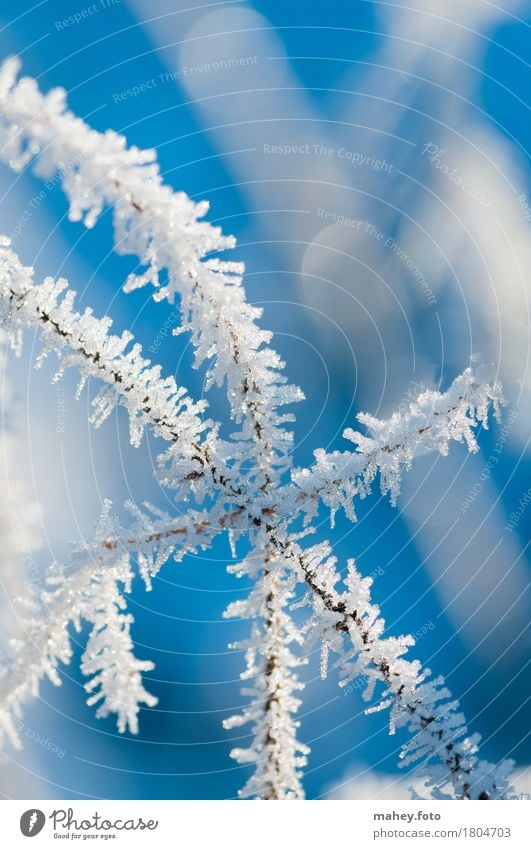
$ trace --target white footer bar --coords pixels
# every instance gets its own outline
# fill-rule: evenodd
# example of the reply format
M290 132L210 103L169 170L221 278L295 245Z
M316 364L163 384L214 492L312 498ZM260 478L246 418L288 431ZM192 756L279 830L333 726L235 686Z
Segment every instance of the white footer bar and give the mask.
M500 802L309 801L296 803L276 803L231 801L26 801L0 801L0 831L4 847L32 846L37 847L84 845L155 848L170 846L186 849L291 849L302 845L306 849L389 847L457 849L489 846L516 849L531 847L531 811L528 801Z

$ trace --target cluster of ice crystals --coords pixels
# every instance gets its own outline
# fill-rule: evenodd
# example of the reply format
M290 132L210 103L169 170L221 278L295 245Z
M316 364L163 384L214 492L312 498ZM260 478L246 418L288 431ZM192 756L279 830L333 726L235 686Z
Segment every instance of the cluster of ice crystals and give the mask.
M356 450L347 452L316 450L313 468L293 470L292 477L304 500L308 523L316 514L320 499L333 513L342 508L352 521L357 521L353 502L356 497L365 498L370 492L375 479L379 473L381 494L389 494L394 505L399 494L402 475L410 466L414 456L434 450L446 457L451 441L464 442L470 452L476 452L478 448L474 430L479 426L488 428L488 412L493 407L496 418L504 401L499 383L487 384L478 383L472 370L468 367L452 384L446 394L428 390L419 395L406 411L396 413L388 420L381 420L364 413L358 415L358 421L368 429L369 436L350 429L344 430L344 437L355 444Z
M292 583L282 564L266 549L255 551L246 561L231 569L241 575L254 573L257 559L261 561L264 573L247 599L231 603L224 616L252 619L250 638L234 644L232 648L246 650L247 667L241 678L253 682L242 690L243 695L250 698L250 704L242 712L224 721L224 726L227 730L251 723L253 740L248 748L234 748L231 755L239 764L252 764L255 770L239 795L267 799L300 799L304 797L300 769L305 765L309 748L297 739L298 721L293 717L301 704L295 693L304 689L294 670L305 662L291 651L291 645L301 643L301 637L288 612L287 605L293 594Z
M13 718L19 716L23 705L30 698L38 695L40 683L46 677L59 686L58 664L70 662L72 654L69 631L72 627L79 631L84 621L90 623L91 630L82 660L82 672L91 679L86 686L90 705L100 703L96 714L101 717L116 713L119 732L138 733L138 713L142 704L153 706L157 701L143 686L141 673L153 669L152 663L135 658L130 628L134 618L126 612L125 595L130 594L133 575L132 562L136 564L148 590L153 578L171 556L180 561L186 554L207 546L222 526L213 511L201 511L191 508L177 520L149 505L142 509L132 503L126 504L133 519L125 529L111 513L111 503L106 500L96 528L94 542L75 550L68 565L52 564L46 574L47 588L37 603L23 598L19 601L28 613L23 620L23 637L12 641L12 651L7 653L7 662L0 671L0 744L5 733L18 746Z
M79 557L75 568L68 570L58 566L49 570L47 588L38 604L25 602L28 612L24 625L24 638L14 642L12 655L0 681L0 744L5 734L16 747L20 747L14 719L20 716L23 705L29 698L38 696L41 681L48 677L56 686L61 684L58 668L60 663L68 664L73 656L69 630L72 625L79 630L83 622L91 623L91 632L82 662L83 673L93 676L87 687L88 691L98 690L88 700L89 705L103 698L97 714L103 716L116 712L118 728L122 733L128 727L133 734L138 730L137 717L141 704L154 705L157 700L143 688L140 672L153 669L151 662L137 660L134 655L130 629L132 617L124 613L125 603L122 593L128 590L132 576L127 553L119 552L96 561L91 555Z
M32 268L23 266L18 257L9 247L9 241L4 238L0 240L0 319L15 350L20 351L23 329L37 329L44 343L39 362L53 350L61 362L55 379L60 379L67 368L75 367L80 373L79 393L89 378L96 378L104 384L93 401L92 423L97 427L109 416L119 402L129 413L131 443L137 447L147 424L151 427L155 435L172 444L158 460L166 484L182 494L189 489L204 496L208 480L196 445L212 425L204 416L205 401L194 402L184 388L177 386L173 377L162 377L160 367L143 358L140 345L132 343L133 338L129 331L117 336L110 333L112 323L109 317L98 319L89 308L81 314L74 309L75 293L68 288L67 280L48 278L38 285L34 283ZM210 441L213 454L215 437L212 432Z
M410 736L403 745L400 756L402 766L417 762L428 793L434 798L484 799L515 798L507 778L514 764L507 760L496 766L477 758L479 735L470 736L458 702L451 697L442 677L432 678L430 669L423 669L418 660L408 660L404 656L415 641L411 636L385 637L385 624L378 607L372 602L370 591L372 579L360 576L353 560L349 561L343 591L338 591L336 587L340 580L329 546L324 543L304 551L297 546L291 548L292 557L298 564L313 592L303 600L312 608L304 629L310 642L321 641L338 656L334 666L338 668L343 688L359 678L365 682L364 699L370 701L377 691L377 704L367 709L368 713L390 709L390 734L406 726Z
M115 209L114 217L116 242L121 253L135 253L150 266L168 267L167 257L170 252L176 257L175 267L184 273L208 253L234 246L234 240L223 236L220 230L201 220L209 208L207 203L194 203L184 192L175 193L162 183L154 151L128 147L125 137L112 131L100 133L94 130L67 109L64 89L54 89L45 96L41 93L35 80L27 77L17 80L20 64L19 59L11 58L2 63L0 74L0 145L3 161L16 170L21 170L38 154L36 170L40 177L49 178L59 170L64 190L70 201L70 218L92 227L105 206L112 205ZM142 215L145 221L139 226Z
M202 219L208 209L207 202L195 203L183 192L175 192L162 182L154 151L128 148L124 137L113 132L98 133L66 109L65 92L58 88L43 96L34 80L26 77L17 80L20 62L14 57L0 65L0 158L18 171L35 158L37 173L45 177L57 172L70 203L70 217L92 227L104 206L113 207L116 251L137 255L147 270L127 279L127 291L149 283L156 287L156 298L173 300L176 293L180 296L183 329L190 331L198 365L210 360L208 384L227 382L227 392L235 422L243 422L240 438L240 465L253 460L252 445L257 434L267 448L266 455L253 471L257 488L263 484L268 472L263 463L285 469L292 436L283 426L292 419L277 408L302 399L300 390L287 384L278 354L267 346L271 334L259 328L256 322L262 312L247 303L241 280L244 265L208 256L235 246L234 237L222 235L221 230ZM167 283L160 287L160 271L166 271Z
M162 513L150 505L128 505L132 519L125 529L112 519L106 504L93 544L77 552L67 568L51 567L48 587L37 605L28 602L27 638L17 643L0 684L0 732L16 741L14 718L45 676L60 684L57 667L71 659L69 628L90 622L91 632L82 663L88 678L89 702L99 704L98 715L117 714L119 731L137 731L139 709L156 701L144 688L142 675L152 664L135 658L124 594L130 590L133 562L148 588L165 561L208 546L219 531L229 531L233 553L238 538L246 536L251 554L229 570L253 582L247 597L232 603L225 615L251 620L250 636L234 646L247 652L246 708L224 724L229 729L251 723L250 746L233 750L234 759L254 769L241 795L272 799L303 798L301 774L309 749L297 739L300 682L298 672L309 645L321 645L321 675L327 675L330 654L344 687L359 677L365 681L364 699L378 698L372 710L390 709L390 731L406 726L410 735L402 750L402 763L420 762L431 795L464 798L513 798L507 779L510 763L494 766L477 758L477 738L469 735L462 714L441 680L405 656L414 642L410 636L390 637L371 593L371 580L361 576L352 560L342 589L335 559L327 542L303 549L291 527L303 515L308 526L322 501L333 512L342 507L354 521L354 498L368 495L379 473L382 491L396 501L403 472L419 452L434 450L446 455L451 441L464 441L472 452L477 450L474 429L487 425L488 410L503 402L499 385L480 385L467 369L445 393L425 392L405 411L383 421L364 414L358 417L369 435L347 430L345 435L357 448L350 452L318 452L312 469L296 471L287 483L292 435L285 427L293 418L281 409L303 398L300 390L287 383L279 355L270 347L271 335L257 325L262 311L247 303L241 279L242 265L211 256L233 246L235 241L202 219L209 207L163 185L154 152L128 148L124 137L113 132L97 133L67 110L62 89L43 95L31 78L17 80L18 60L9 60L0 67L0 158L17 171L34 161L36 174L58 177L70 202L70 217L92 227L105 206L113 209L116 251L136 255L145 269L127 279L126 291L152 284L157 300L180 298L182 325L176 332L190 332L197 366L207 364L207 387L225 385L236 431L226 440L219 439L219 425L203 420L204 407L147 361L129 334L110 335L111 320L74 311L74 295L63 281L49 278L35 286L32 269L23 267L5 239L0 239L0 318L16 351L20 349L24 327L38 329L44 342L43 356L53 349L60 358L59 376L72 365L81 371L81 384L94 377L104 386L94 401L93 423L99 425L119 402L128 409L133 444L138 444L146 426L167 445L158 459L159 481L184 500L193 495L194 503L178 515ZM304 626L296 626L289 609L310 607ZM304 587L301 599L294 600L298 586ZM196 507L207 496L207 508Z
M141 673L154 669L153 662L138 660L133 653L134 647L130 632L133 617L125 612L126 602L118 585L119 580L123 585L125 592L129 592L132 578L128 554L123 554L120 562L111 569L106 569L95 574L84 599L93 626L82 658L81 671L90 679L85 688L91 694L86 703L90 705L100 703L95 716L103 717L116 713L118 730L121 734L128 728L131 733L138 734L138 713L141 705L154 706L158 700L143 687Z

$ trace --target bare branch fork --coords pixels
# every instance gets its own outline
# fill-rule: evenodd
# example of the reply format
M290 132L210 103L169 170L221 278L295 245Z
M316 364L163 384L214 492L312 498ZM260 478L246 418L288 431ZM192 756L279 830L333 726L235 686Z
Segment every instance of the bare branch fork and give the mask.
M269 346L271 335L256 324L262 312L247 303L241 281L242 265L211 257L236 243L202 219L208 208L163 185L153 152L126 147L125 139L111 131L100 135L67 110L62 89L43 95L31 78L17 79L18 61L9 59L0 69L0 158L17 171L34 161L36 172L45 177L58 173L70 205L70 217L92 227L104 207L113 207L116 251L137 255L145 270L127 278L126 291L151 283L157 300L179 298L183 331L190 332L197 366L207 364L207 387L224 385L237 433L224 440L218 424L205 417L207 406L145 359L130 333L110 335L111 320L75 311L75 297L65 280L34 281L33 270L24 266L5 238L0 246L0 317L13 347L19 352L25 328L40 332L44 357L53 350L59 357L59 376L68 367L79 369L81 389L89 377L101 382L90 419L98 427L119 403L128 411L132 444L138 445L146 428L163 442L156 473L161 485L171 490L177 502L174 515L130 504L131 521L122 528L106 502L93 543L74 552L70 564L50 566L47 587L37 605L28 604L25 640L16 642L0 683L0 730L19 746L14 720L45 676L59 684L58 665L71 660L69 626L89 621L91 632L82 662L91 703L99 702L98 715L116 714L119 731L137 732L140 707L157 702L141 681L152 664L136 658L125 601L136 563L148 589L165 562L208 547L218 533L229 531L233 543L246 536L252 552L229 571L254 581L248 598L230 604L225 616L251 619L251 635L234 647L246 650L249 706L225 721L227 729L251 723L251 745L233 750L234 759L254 769L241 795L269 799L303 798L302 773L309 751L298 739L299 673L310 645L322 644L321 674L326 675L328 652L334 652L342 683L365 678L367 701L379 688L378 702L368 710L390 709L390 731L406 726L410 733L400 752L403 765L418 761L428 795L466 799L515 798L507 778L512 764L494 765L478 759L478 736L469 734L458 705L439 678L404 656L414 639L384 636L386 626L370 596L370 579L362 577L351 560L342 583L328 542L303 548L301 544L322 504L333 514L340 508L355 522L354 499L367 497L378 476L381 491L397 501L402 472L419 452L434 450L446 455L451 441L465 441L471 451L478 450L474 433L503 402L499 385L479 385L470 369L457 378L446 393L425 392L404 412L384 421L365 415L358 416L370 435L344 431L355 450L329 453L317 450L311 469L291 469L292 434L285 427L294 417L281 409L303 398L301 391L285 382L280 356ZM308 607L304 626L294 624L292 607Z

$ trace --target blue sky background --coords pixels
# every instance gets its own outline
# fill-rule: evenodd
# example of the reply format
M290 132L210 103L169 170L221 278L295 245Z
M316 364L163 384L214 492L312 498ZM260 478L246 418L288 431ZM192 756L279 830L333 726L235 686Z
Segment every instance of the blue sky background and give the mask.
M98 130L113 128L141 147L155 147L167 183L211 204L209 218L238 237L237 257L246 261L248 299L264 306L263 325L273 329L291 381L302 386L308 399L297 411L295 463L308 465L317 446L342 447L341 430L361 409L386 416L422 386L446 386L477 353L487 372L501 375L515 417L500 459L470 509L460 510L500 437L500 425L481 435L481 454L470 458L460 445L448 458L423 457L408 478L397 510L377 496L360 505L360 521L354 528L341 519L332 539L341 562L354 555L363 574L375 573L374 594L387 620L389 633L418 633L415 655L447 678L472 727L485 738L484 755L493 761L509 754L523 767L531 760L527 703L529 533L531 510L511 532L505 525L529 486L528 229L519 196L530 194L528 152L531 135L528 107L531 3L505 3L503 13L482 2L405 4L362 2L216 3L190 8L183 2L97 2L79 23L63 23L90 3L23 1L0 10L0 53L21 55L24 73L36 77L42 90L64 85L71 108ZM152 659L157 667L148 677L160 704L142 713L139 737L119 736L111 719L98 721L86 705L78 663L84 635L60 690L44 685L41 699L24 718L25 751L0 768L0 790L7 796L46 798L233 798L248 774L228 758L235 736L248 730L224 731L220 722L242 703L239 678L244 658L225 647L249 627L220 618L227 603L246 589L224 571L231 557L226 540L218 540L209 556L190 557L180 566L168 563L148 595L137 580L131 600L139 656ZM36 557L40 567L68 555L68 541L89 537L105 495L121 504L128 497L170 506L151 475L157 444L149 438L138 451L129 447L126 420L119 414L96 433L85 422L90 393L74 403L72 378L65 379L66 433L57 433L57 389L50 385L53 362L37 373L30 367L39 346L29 339L23 359L9 364L24 410L24 434L29 448L19 462L42 507L43 546ZM112 316L118 330L129 328L148 349L172 311L168 304L154 304L147 289L125 296L120 289L135 259L113 255L110 213L90 231L67 220L67 202L57 187L34 212L14 248L41 274L67 275L83 303ZM333 677L319 681L317 656L312 656L301 714L301 737L312 749L304 783L309 798L321 797L360 771L395 774L399 741L387 735L385 713L365 717L359 689L344 695ZM17 178L3 165L0 170L1 230L9 234L41 185L29 171ZM370 237L325 218L323 211L368 222L401 247L427 279L437 301L431 305L406 264ZM165 369L199 396L204 375L192 370L186 337L167 337L157 353ZM439 173L422 151L428 143L444 150L443 159L494 200L490 218ZM268 155L263 145L310 144L309 155ZM233 57L247 60L238 71L204 69L205 63ZM387 161L391 171L355 164L355 155ZM36 734L65 751L61 758L37 743ZM153 79L155 83L136 96L126 92ZM314 153L314 143L334 152ZM328 534L326 515L319 530Z

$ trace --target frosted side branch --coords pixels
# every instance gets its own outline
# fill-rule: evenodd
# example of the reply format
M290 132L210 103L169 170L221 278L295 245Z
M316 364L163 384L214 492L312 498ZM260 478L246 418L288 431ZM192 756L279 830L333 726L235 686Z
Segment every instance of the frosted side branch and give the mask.
M479 427L488 428L488 412L492 408L497 417L504 401L499 383L483 384L478 382L472 370L468 367L452 384L447 392L426 391L418 396L405 412L395 413L389 420L380 420L364 413L358 415L358 421L367 427L369 436L348 428L343 435L357 447L355 451L336 451L328 453L321 449L315 452L315 462L311 469L294 469L292 476L309 521L314 517L320 500L334 512L342 507L352 521L357 520L353 502L356 497L365 498L379 473L381 494L389 494L393 505L398 497L403 471L410 468L414 456L434 450L446 457L451 442L464 442L470 452L476 452L478 448L474 430Z
M83 621L89 622L93 628L81 663L84 674L92 677L87 687L88 692L98 691L87 699L90 704L103 699L98 715L105 716L112 712L116 714L119 732L138 730L137 716L142 704L153 706L157 701L143 686L141 672L154 668L150 662L138 660L134 655L130 629L132 617L124 612L125 602L122 593L128 590L132 576L128 554L121 553L94 561L90 555L71 572L57 565L48 573L48 587L37 605L26 601L27 615L24 621L24 638L14 642L13 649L2 669L0 681L0 744L6 735L17 749L21 747L15 723L27 701L38 696L42 680L48 677L57 687L61 683L58 668L61 663L69 664L73 653L69 631L70 625L79 630Z
M442 677L432 679L430 669L422 669L420 662L406 660L403 656L414 643L412 636L384 637L385 625L378 608L371 600L370 589L373 579L361 577L353 560L349 561L345 590L341 593L335 588L340 579L329 544L323 543L304 551L298 544L274 534L272 540L285 558L290 560L309 590L301 602L312 609L305 629L309 642L321 641L327 653L332 650L337 656L342 686L361 676L366 681L365 698L370 701L378 684L382 685L378 704L369 711L390 708L390 733L403 726L407 728L411 738L402 746L401 761L403 765L420 761L420 773L435 798L486 799L516 798L506 778L514 765L509 760L495 766L477 758L479 735L470 736L458 702L452 699Z
M231 603L224 614L228 618L249 618L252 623L250 637L233 644L231 648L246 651L246 669L241 676L246 685L241 694L251 699L249 705L240 713L224 720L226 730L251 724L252 739L248 746L232 749L231 756L240 764L253 764L253 773L240 793L242 797L280 800L304 798L301 769L306 764L309 748L297 739L299 724L294 717L301 703L296 694L304 688L297 674L297 668L307 662L291 650L301 645L302 637L289 612L289 601L294 596L293 582L286 573L286 564L270 544L253 552L242 562L228 568L239 577L254 577L258 571L262 574L247 598Z
M38 330L44 343L38 363L53 350L59 356L60 364L56 379L60 378L66 369L73 367L80 371L79 394L88 379L94 377L105 384L93 401L92 423L98 426L109 416L117 403L123 404L129 415L131 440L134 446L139 444L146 426L150 426L155 435L170 443L170 447L160 459L160 466L164 469L165 483L183 494L191 490L203 496L213 489L211 457L215 455L216 435L209 420L202 417L207 406L204 401L194 402L183 387L177 386L173 377L162 377L160 365L154 366L142 357L140 344L132 344L133 335L126 331L120 336L110 335L112 321L107 317L97 319L89 308L82 314L74 309L75 295L64 279L46 278L41 284L35 285L32 268L23 266L5 238L0 241L0 319L15 350L20 351L23 333L26 328Z
M11 57L0 66L0 158L18 172L35 159L35 172L45 178L57 173L70 203L70 218L93 226L104 206L113 207L116 251L137 255L147 270L128 277L126 291L151 283L156 289L155 298L173 300L177 293L181 299L182 331L189 331L196 351L196 364L209 363L207 385L225 383L234 421L243 425L240 435L242 462L252 461L253 455L249 448L257 432L267 448L268 464L284 469L290 464L286 459L292 436L283 426L292 419L278 409L303 398L299 388L288 385L281 371L283 364L278 354L268 346L272 334L258 327L261 310L248 304L242 282L243 265L211 256L235 246L235 238L223 235L220 229L202 220L208 209L208 202L195 203L183 192L176 192L163 183L154 151L128 147L124 137L110 130L100 134L66 109L66 91L57 88L43 96L33 78L17 78L21 62ZM257 464L255 472L257 488L263 483L263 465ZM167 272L164 285L160 284L162 270Z

